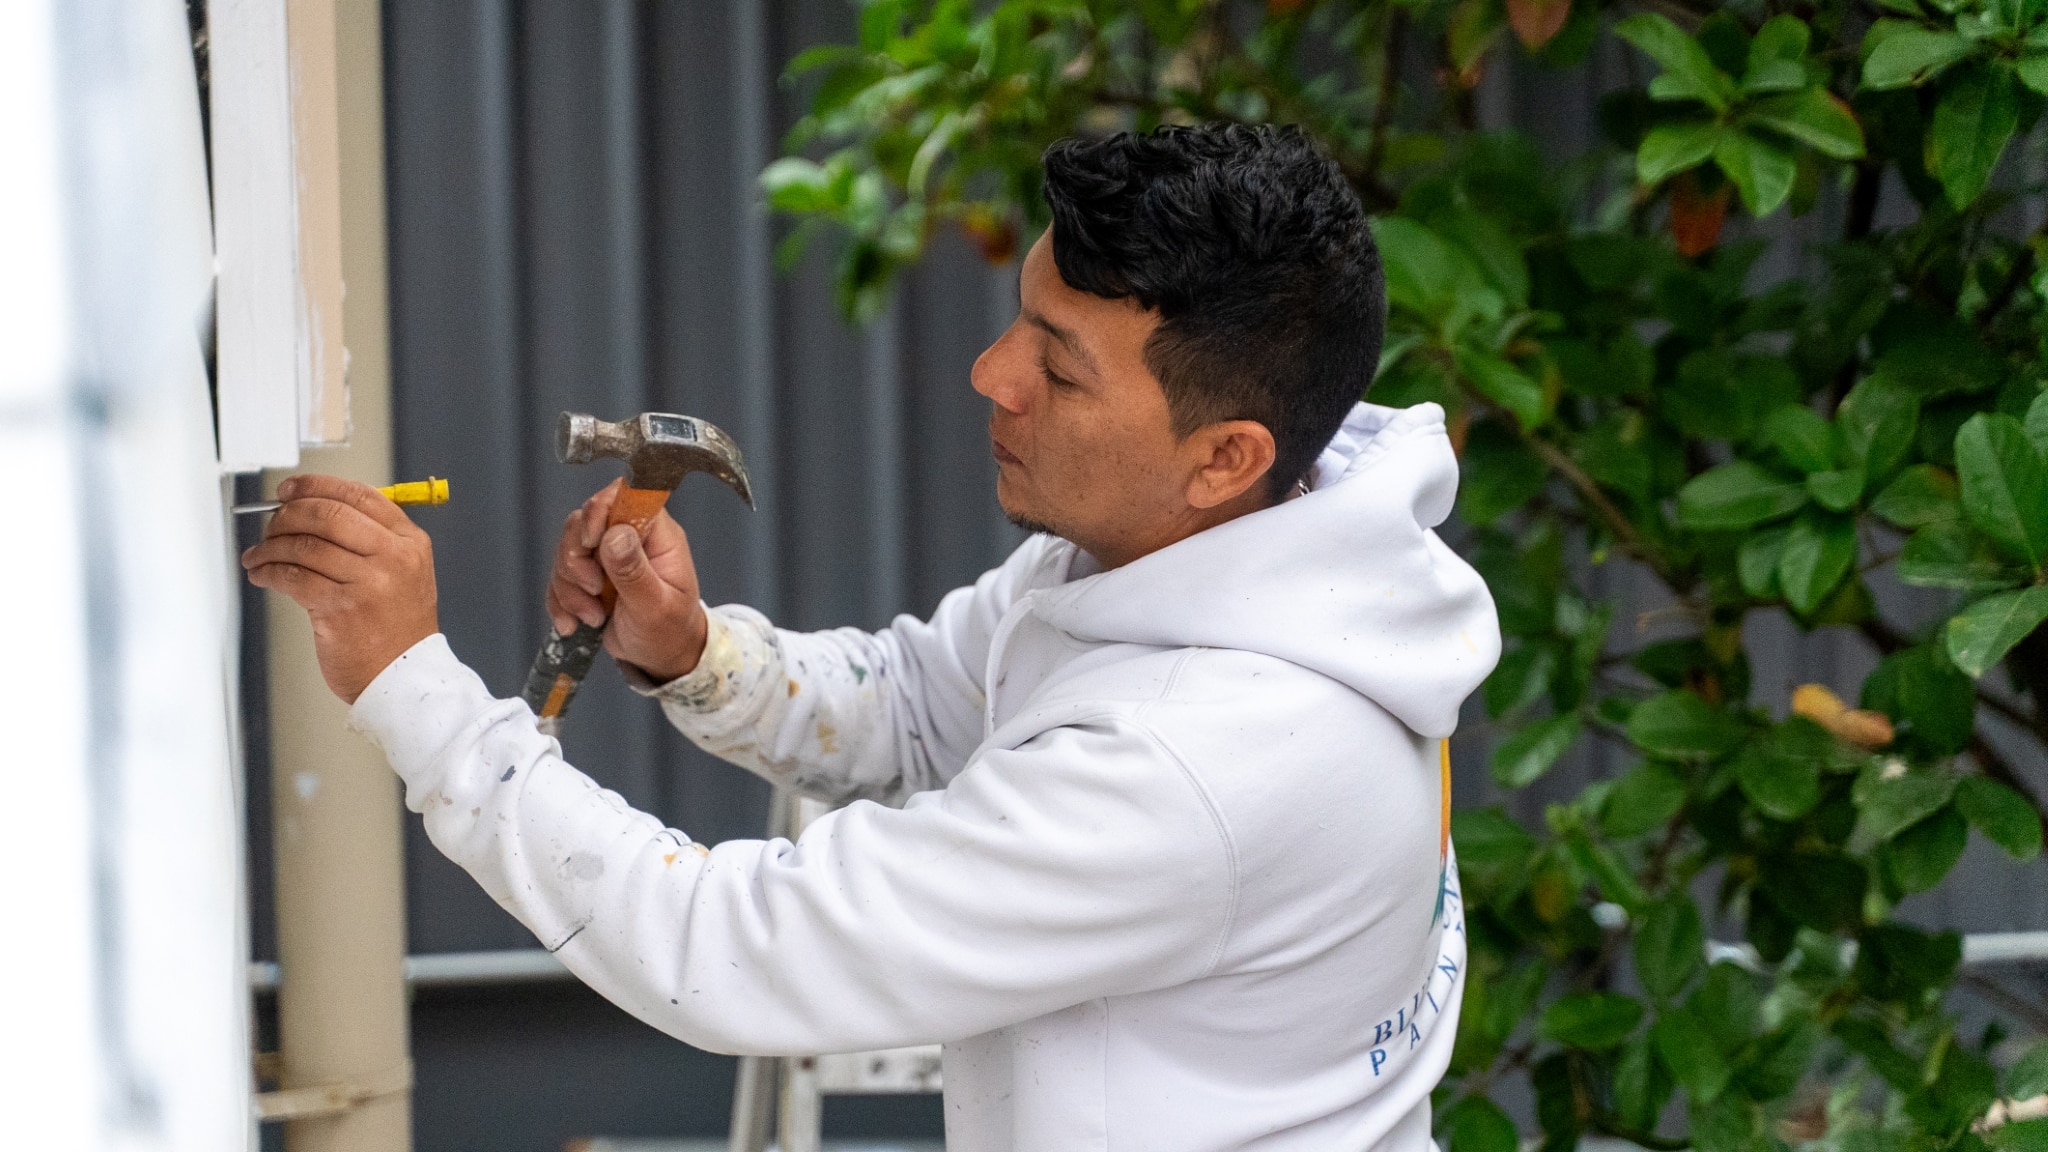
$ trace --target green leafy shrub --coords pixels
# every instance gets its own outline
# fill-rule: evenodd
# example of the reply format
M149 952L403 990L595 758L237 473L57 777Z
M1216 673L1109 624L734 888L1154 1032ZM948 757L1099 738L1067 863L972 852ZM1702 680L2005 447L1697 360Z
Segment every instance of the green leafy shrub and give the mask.
M1040 149L1067 134L1210 120L1298 122L1319 137L1376 215L1393 316L1374 399L1443 404L1461 453L1468 555L1494 588L1509 646L1483 697L1501 731L1490 769L1503 788L1527 788L1588 740L1624 751L1631 768L1549 808L1541 829L1486 808L1456 814L1473 952L1457 1047L1437 1115L1452 1152L1513 1152L1518 1133L1488 1093L1507 1075L1528 1077L1546 1150L1598 1132L1661 1149L2048 1147L2048 1121L1971 1131L1995 1099L2048 1090L2048 1049L2001 1075L1941 1006L1961 960L1959 938L1898 923L1892 908L1946 876L1974 831L2023 860L2040 853L2043 811L1978 722L1993 712L2038 744L2048 728L2048 417L2044 234L2016 235L2014 206L2042 191L2000 183L1998 162L2035 126L2048 91L2048 0L1646 1L1640 9L1585 0L998 0L874 0L860 7L859 43L811 48L790 67L815 85L811 110L763 181L773 206L799 218L788 252L821 235L837 239L842 305L864 315L940 229L960 227L998 262L1045 224L1035 182ZM1476 130L1473 91L1485 68L1569 69L1612 37L1625 41L1646 84L1604 95L1600 143L1582 156L1544 157L1526 138ZM1753 701L1743 623L1757 609L1781 609L1804 629L1855 628L1883 654L1854 708L1814 685L1790 701ZM1636 644L1584 578L1614 562L1638 566L1661 586L1680 637ZM1817 212L1834 235L1803 253L1809 273L1769 282L1756 271L1774 227L1726 223L1729 213L1764 221ZM1872 589L1890 582L1943 590L1931 619L1890 619ZM1709 925L1741 939L1709 955Z

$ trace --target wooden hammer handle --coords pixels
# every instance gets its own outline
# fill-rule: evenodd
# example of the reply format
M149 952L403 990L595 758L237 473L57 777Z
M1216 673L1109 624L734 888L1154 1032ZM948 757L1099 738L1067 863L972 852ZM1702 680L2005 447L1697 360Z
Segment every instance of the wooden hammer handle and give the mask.
M538 717L542 732L558 736L568 709L602 646L604 628L581 623L568 637L551 633L536 656L521 696ZM626 486L616 496L607 519L607 528L621 524L631 525L643 538L665 505L671 491L662 489L642 489ZM616 590L607 577L603 585L600 598L608 616L616 602Z

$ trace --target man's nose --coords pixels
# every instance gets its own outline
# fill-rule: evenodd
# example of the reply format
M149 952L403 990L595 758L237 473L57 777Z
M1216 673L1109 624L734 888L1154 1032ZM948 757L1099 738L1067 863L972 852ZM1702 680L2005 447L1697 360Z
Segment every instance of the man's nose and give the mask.
M1011 342L1006 334L982 352L973 365L970 376L973 389L1009 413L1022 413L1028 402L1028 367L1007 347Z

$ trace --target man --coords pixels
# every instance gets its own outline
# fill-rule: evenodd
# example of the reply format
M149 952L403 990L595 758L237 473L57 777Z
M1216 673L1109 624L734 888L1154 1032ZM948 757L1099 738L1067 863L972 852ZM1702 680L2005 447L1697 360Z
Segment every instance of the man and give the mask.
M713 1051L795 1055L942 1042L950 1149L1425 1149L1430 1098L1451 1050L1465 956L1438 747L1499 651L1485 586L1431 531L1451 509L1457 471L1438 409L1362 405L1384 332L1383 282L1363 211L1338 172L1299 132L1228 126L1056 144L1043 160L1053 226L1024 260L1019 318L975 363L972 385L989 400L1002 507L1036 534L999 568L945 598L929 622L903 617L883 632L783 633L748 608L703 608L685 536L673 521L603 531L609 488L568 520L548 596L556 629L605 619L596 595L607 573L619 590L606 644L691 739L777 783L850 804L788 841L696 845L569 768L521 702L494 700L436 632L429 545L401 512L367 488L317 476L288 480L268 537L244 557L254 582L292 595L311 612L326 679L399 771L431 837L588 984L657 1028Z

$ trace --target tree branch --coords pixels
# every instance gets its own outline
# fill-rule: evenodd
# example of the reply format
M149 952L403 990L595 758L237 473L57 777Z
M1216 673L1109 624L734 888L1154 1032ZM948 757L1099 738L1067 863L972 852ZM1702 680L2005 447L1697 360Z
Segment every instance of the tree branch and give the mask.
M1679 591L1679 580L1661 556L1648 547L1634 525L1587 474L1559 448L1539 438L1525 434L1524 440L1547 465L1565 478L1598 515L1602 523L1614 537L1624 552L1652 569L1667 586Z
M2042 718L2031 712L2023 710L2013 703L1992 694L1983 688L1980 681L1977 691L1978 701L2016 725L2048 743L2048 732L2043 732L2048 725L2044 725Z
M1380 170L1383 163L1389 134L1397 111L1399 95L1399 65L1406 39L1407 17L1405 8L1394 7L1388 19L1369 145L1361 166L1360 180L1376 187L1380 182Z
M1849 195L1843 234L1844 241L1854 241L1866 238L1873 231L1876 213L1881 193L1884 167L1882 163L1868 161L1856 165L1856 172Z

